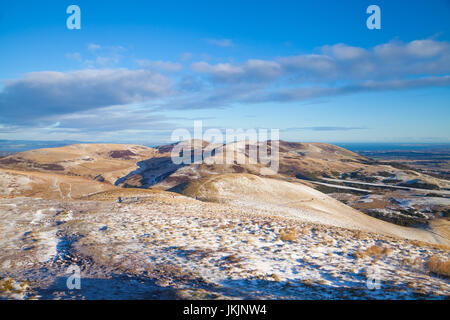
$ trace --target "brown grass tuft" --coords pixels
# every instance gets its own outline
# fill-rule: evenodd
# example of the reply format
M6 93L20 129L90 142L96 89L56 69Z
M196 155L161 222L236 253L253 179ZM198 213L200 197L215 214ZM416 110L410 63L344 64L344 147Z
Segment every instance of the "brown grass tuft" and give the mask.
M12 290L13 288L13 279L9 278L6 278L0 281L0 292L7 292Z
M297 230L288 228L281 231L280 232L279 238L283 241L291 241L296 242L299 236Z
M233 264L241 262L242 260L241 258L233 254L232 254L228 256L224 259Z
M280 277L276 274L272 274L270 277L275 281L278 281L276 282L280 281Z
M372 257L379 258L383 256L389 255L392 251L392 249L386 247L382 247L377 245L373 245L365 250L360 250L355 252L353 255L356 259L361 259L367 257Z
M445 276L446 277L450 277L450 260L446 259L447 260L442 260L436 255L432 255L434 256L431 256L427 263L427 267L430 271L431 272L437 275Z

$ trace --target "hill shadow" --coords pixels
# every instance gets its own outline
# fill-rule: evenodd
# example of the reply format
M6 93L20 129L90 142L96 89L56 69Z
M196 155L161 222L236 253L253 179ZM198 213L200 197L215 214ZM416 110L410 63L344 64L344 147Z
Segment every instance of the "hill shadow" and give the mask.
M114 275L109 278L81 278L81 288L69 290L67 287L67 277L58 277L48 288L40 289L37 293L45 300L60 298L60 299L75 300L83 299L92 300L174 300L179 299L175 289L168 287L162 287L156 284L154 280L140 277L123 275Z
M140 175L139 183L141 184L140 188L147 188L163 180L169 176L177 170L186 165L182 164L177 165L173 163L171 157L161 157L157 158L152 158L145 160L137 162L136 164L139 168L116 180L114 184L117 186L123 183L127 184L126 181L136 175Z
M182 287L190 292L186 295L180 295L179 288L163 287L156 284L155 280L143 277L124 275L113 275L109 278L81 278L81 289L68 290L66 282L68 277L57 277L49 287L40 289L37 293L41 299L48 300L52 299L75 300L83 299L90 300L171 300L190 299L194 298L204 300L216 299L222 297L249 300L269 299L296 300L351 300L398 299L406 300L417 299L443 299L447 297L430 294L423 294L407 288L396 288L387 283L382 283L379 289L371 290L362 285L358 287L334 286L326 284L310 283L306 281L278 281L262 279L231 279L222 281L218 283L212 283L191 279L191 285L187 285L184 278Z

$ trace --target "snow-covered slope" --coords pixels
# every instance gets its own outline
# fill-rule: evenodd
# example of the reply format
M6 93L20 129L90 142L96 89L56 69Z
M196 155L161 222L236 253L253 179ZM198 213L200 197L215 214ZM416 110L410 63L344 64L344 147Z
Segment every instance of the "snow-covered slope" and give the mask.
M263 209L278 215L299 217L306 221L315 222L336 226L378 233L387 235L436 243L450 244L449 239L434 232L413 228L406 228L371 217L356 210L314 189L302 184L255 176L247 174L223 174L193 182L184 188L183 193L190 196L210 201L229 203L255 209Z

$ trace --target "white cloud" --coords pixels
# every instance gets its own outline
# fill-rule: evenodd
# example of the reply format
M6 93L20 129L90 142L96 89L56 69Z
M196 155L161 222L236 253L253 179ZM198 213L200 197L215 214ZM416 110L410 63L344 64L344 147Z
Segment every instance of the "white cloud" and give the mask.
M450 72L450 44L446 42L440 42L433 40L416 40L405 44L397 41L393 41L368 49L349 46L342 44L321 47L319 54L304 54L295 56L281 57L271 60L260 60L250 59L242 63L224 63L210 64L203 61L190 64L195 72L209 75L213 81L228 82L244 81L261 82L287 80L297 82L322 82L370 80L385 79L399 79L409 76L436 75L444 75Z
M265 81L274 79L281 74L281 68L278 62L252 59L241 65L233 65L229 63L221 63L214 65L212 65L204 61L191 64L191 67L195 72L208 74L215 80L227 82L246 81Z
M136 62L140 67L152 69L161 70L171 72L175 72L179 71L184 67L179 63L178 63L167 61L154 61L142 59L143 60L136 60Z
M409 59L414 58L434 58L438 56L443 54L448 55L450 48L450 44L446 42L441 42L430 39L423 40L415 40L405 44L399 41L391 41L385 44L379 45L374 48L374 54L379 57L384 58L390 59L407 58Z
M360 59L364 58L368 56L368 51L362 48L349 46L346 45L341 43L342 44L338 44L330 46L325 46L321 48L322 52L337 59L342 60L351 60Z
M71 72L59 72L49 71L29 73L22 79L8 81L0 95L0 118L7 118L13 121L23 121L47 116L53 114L64 114L103 107L156 99L168 95L172 88L172 83L171 79L163 75L147 70L109 69L98 70L94 69L88 69Z
M89 43L91 44L88 44L88 50L93 51L94 51L98 50L102 48L101 45L93 43Z

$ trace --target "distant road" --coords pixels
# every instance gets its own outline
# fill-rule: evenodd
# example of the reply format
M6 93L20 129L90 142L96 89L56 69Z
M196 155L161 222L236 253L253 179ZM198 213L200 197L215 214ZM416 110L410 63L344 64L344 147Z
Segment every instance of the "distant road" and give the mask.
M322 179L331 182L336 182L354 184L371 186L389 188L399 189L406 190L410 190L422 192L427 193L433 193L437 194L450 195L450 191L446 190L433 190L416 188L400 186L394 186L385 184L377 183L371 183L356 181L344 180L340 179L324 178ZM370 191L366 190L364 191L368 192ZM329 185L332 186L334 185Z
M321 182L311 180L296 178L299 180L315 184L322 185L330 187L339 189L343 189L357 191L369 193L373 192L371 191L366 189L362 189L353 187L344 186Z

